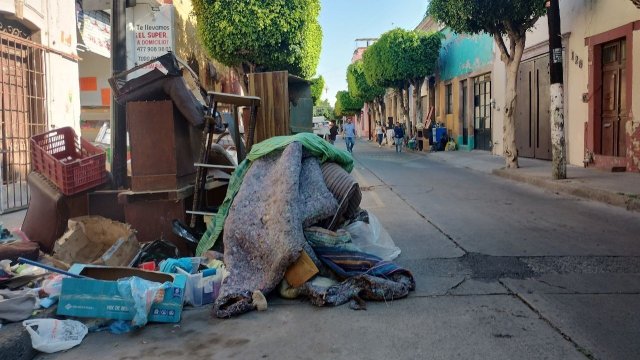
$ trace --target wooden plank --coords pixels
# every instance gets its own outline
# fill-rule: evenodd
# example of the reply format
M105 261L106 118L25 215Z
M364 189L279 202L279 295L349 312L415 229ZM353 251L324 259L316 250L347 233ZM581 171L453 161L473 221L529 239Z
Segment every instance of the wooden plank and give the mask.
M239 106L260 106L261 102L261 98L253 96L243 96L225 93L213 92L208 92L208 96L213 96L214 101L225 104L229 104Z
M236 169L236 166L228 166L224 165L208 164L198 163L194 163L194 166L199 167L209 168L220 169Z
M125 204L143 201L175 201L182 200L194 194L194 185L189 185L176 190L152 191L123 191L118 193L118 203Z

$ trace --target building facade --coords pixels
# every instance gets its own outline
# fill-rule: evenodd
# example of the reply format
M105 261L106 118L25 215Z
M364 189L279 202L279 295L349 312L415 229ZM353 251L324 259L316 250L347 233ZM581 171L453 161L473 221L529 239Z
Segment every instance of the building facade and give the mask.
M461 150L492 150L492 123L493 113L491 107L493 44L493 39L486 34L476 35L459 35L448 29L443 29L444 39L440 54L435 80L436 94L435 121L446 126L449 137L453 139Z
M2 99L0 107L1 154L0 175L2 182L0 193L0 212L9 211L26 207L28 203L28 192L26 184L26 176L31 170L29 140L31 136L51 129L70 126L79 131L80 105L78 82L68 80L78 78L78 68L77 39L75 25L75 3L71 1L33 0L0 1L0 95Z
M634 101L634 95L640 91L640 76L633 71L640 68L640 10L630 1L600 1L566 0L560 2L560 8L564 49L565 103L565 128L567 159L570 164L582 166L585 162L590 166L611 170L640 172L640 120L635 116L640 110L640 101ZM518 77L518 94L516 114L517 132L516 138L520 156L544 159L550 159L550 138L548 106L548 31L547 20L544 16L527 35L527 43L525 53ZM492 97L495 101L494 136L494 153L502 154L502 131L504 100L505 69L497 53L494 62L494 92Z

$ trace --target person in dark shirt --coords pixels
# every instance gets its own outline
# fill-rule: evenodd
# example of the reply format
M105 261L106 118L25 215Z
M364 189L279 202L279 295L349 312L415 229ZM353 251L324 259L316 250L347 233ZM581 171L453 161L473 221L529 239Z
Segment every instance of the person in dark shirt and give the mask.
M402 152L402 147L404 136L404 129L401 127L399 122L396 122L396 124L394 128L394 139L396 150L396 152Z
M338 131L338 129L335 123L335 121L331 121L330 123L329 132L329 142L332 144L334 144L337 137Z

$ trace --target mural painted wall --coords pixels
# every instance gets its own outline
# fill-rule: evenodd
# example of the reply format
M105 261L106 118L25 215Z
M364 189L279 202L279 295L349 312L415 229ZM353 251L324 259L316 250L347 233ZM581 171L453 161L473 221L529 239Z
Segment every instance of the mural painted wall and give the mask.
M485 34L477 35L456 34L449 29L444 29L442 32L445 36L440 53L438 65L439 71L439 80L446 81L471 73L492 63L493 59L493 40L491 36Z
M445 38L439 55L436 88L436 109L435 118L438 123L444 123L448 130L448 135L454 139L460 149L472 150L474 146L473 131L468 134L467 145L462 147L464 123L468 128L473 129L471 114L473 110L472 101L473 77L490 71L494 60L493 38L486 34L475 35L457 34L448 29L442 29ZM462 104L463 94L463 81L466 81L466 104Z

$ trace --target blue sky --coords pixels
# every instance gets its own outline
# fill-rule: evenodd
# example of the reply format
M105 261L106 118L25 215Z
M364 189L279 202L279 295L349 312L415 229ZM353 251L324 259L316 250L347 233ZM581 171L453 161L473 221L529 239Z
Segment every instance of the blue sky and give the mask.
M326 84L322 98L329 99L330 103L334 105L336 91L347 90L346 75L346 69L356 48L355 38L378 38L382 33L397 27L408 29L414 29L422 19L427 7L428 0L321 0L322 9L319 20L323 30L323 42L322 51L317 73L325 78Z

